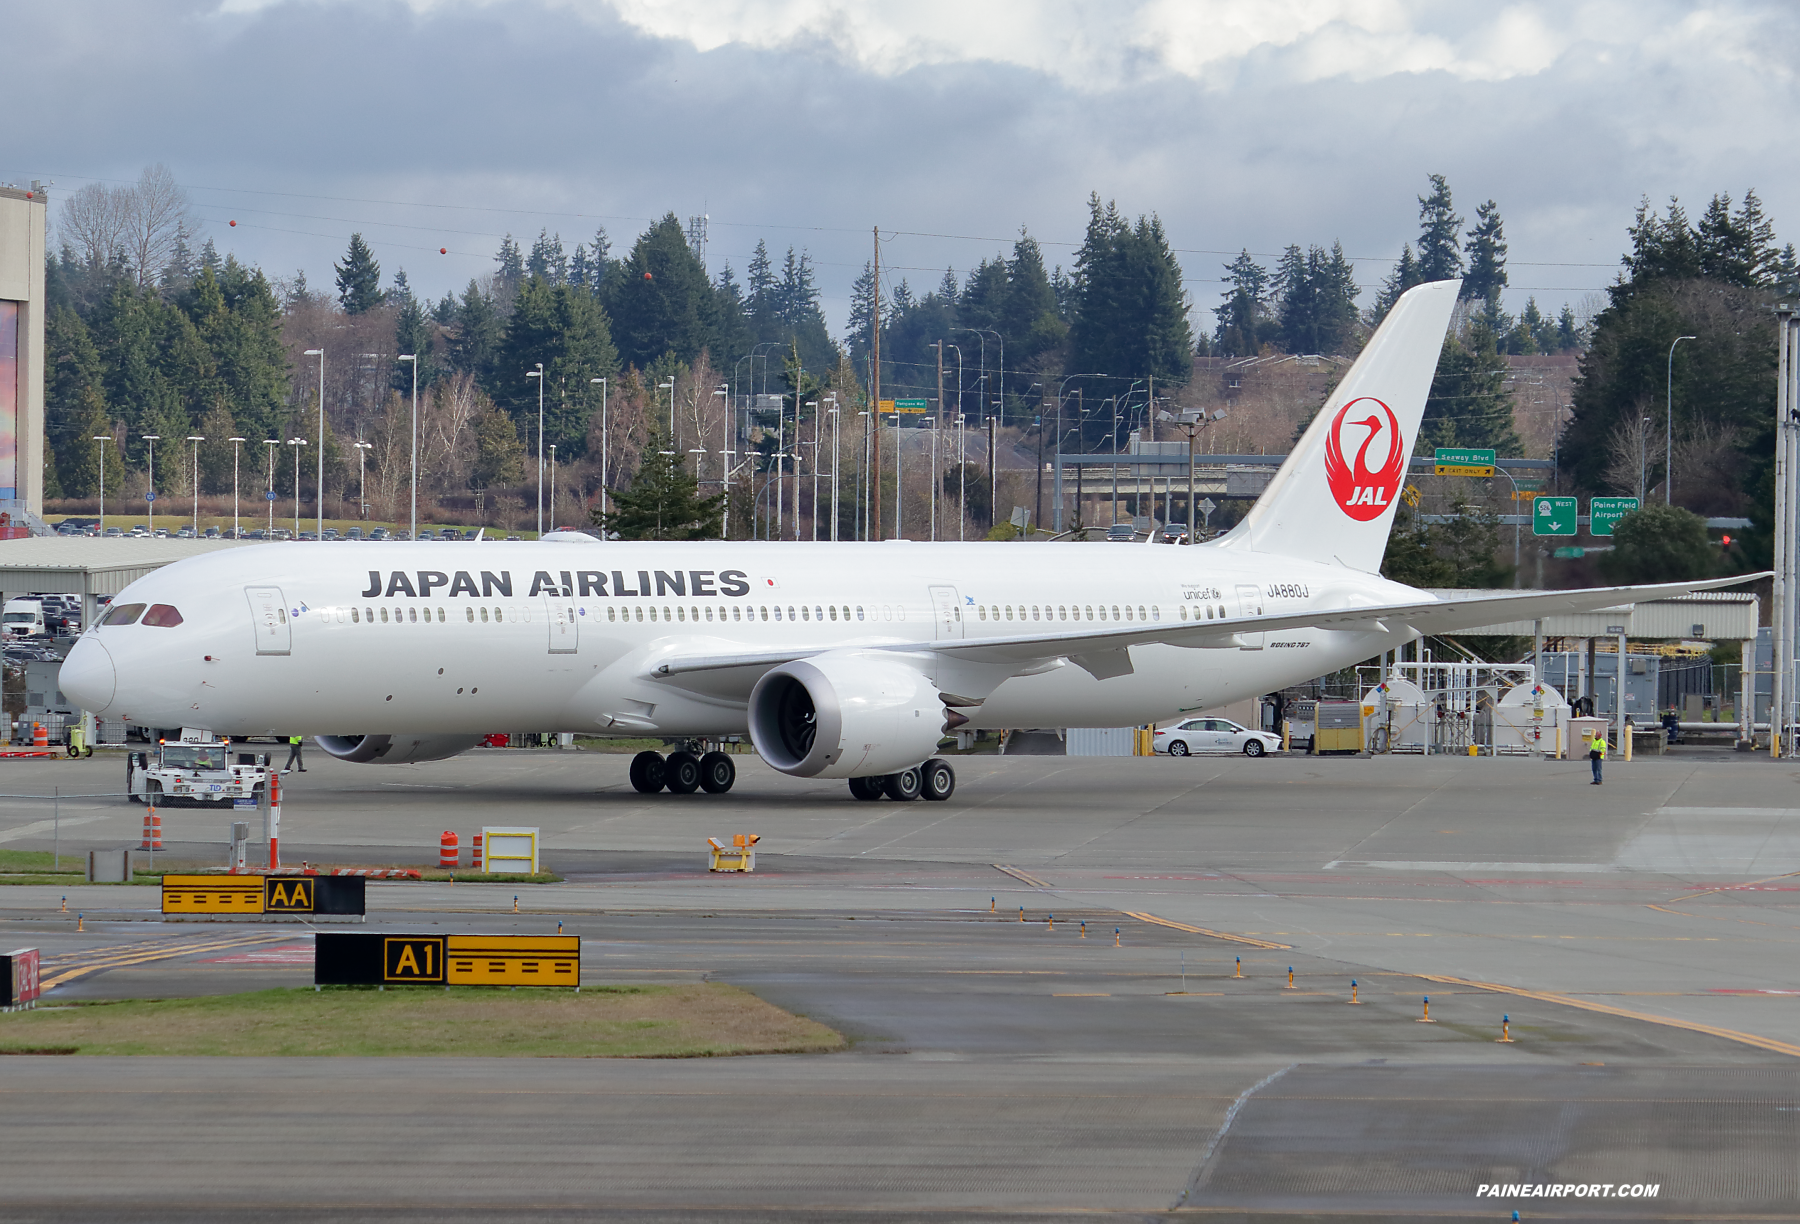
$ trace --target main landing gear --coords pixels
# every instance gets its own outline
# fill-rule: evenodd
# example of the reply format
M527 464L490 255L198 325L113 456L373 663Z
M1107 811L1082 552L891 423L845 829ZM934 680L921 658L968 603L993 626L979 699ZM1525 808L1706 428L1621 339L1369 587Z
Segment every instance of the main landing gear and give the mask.
M698 789L714 794L729 792L735 781L735 764L728 754L712 750L698 757L688 751L677 751L666 757L654 751L643 751L633 758L629 773L631 784L638 793L651 794L665 789L676 794L691 794Z
M933 758L918 767L892 774L849 779L849 789L857 800L872 801L884 796L899 803L923 798L929 801L944 801L950 798L955 788L955 775L949 764L940 758Z

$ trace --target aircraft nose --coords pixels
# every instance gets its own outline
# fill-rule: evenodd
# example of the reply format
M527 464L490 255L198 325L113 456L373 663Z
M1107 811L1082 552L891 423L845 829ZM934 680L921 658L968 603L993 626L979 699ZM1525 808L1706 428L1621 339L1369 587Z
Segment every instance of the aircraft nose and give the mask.
M110 654L96 638L88 635L77 642L61 666L59 684L64 694L80 708L97 714L105 711L113 701L116 689L116 670Z

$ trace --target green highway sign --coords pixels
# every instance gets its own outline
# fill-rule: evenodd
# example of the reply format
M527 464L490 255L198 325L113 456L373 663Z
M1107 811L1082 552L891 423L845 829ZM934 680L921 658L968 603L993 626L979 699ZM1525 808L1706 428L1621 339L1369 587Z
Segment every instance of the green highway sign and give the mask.
M1577 534L1578 503L1576 497L1539 496L1532 500L1532 523L1534 536L1572 536Z
M1436 448L1434 454L1434 474L1439 475L1490 477L1495 475L1497 458L1496 451L1489 449L1447 448Z
M1597 537L1613 535L1616 522L1626 515L1639 509L1639 499L1635 497L1595 497L1590 500L1590 534Z
M928 400L923 398L903 398L892 401L894 411L902 413L924 414L928 409Z
M1558 548L1553 551L1553 557L1560 559L1579 559L1585 556L1586 549L1571 546Z

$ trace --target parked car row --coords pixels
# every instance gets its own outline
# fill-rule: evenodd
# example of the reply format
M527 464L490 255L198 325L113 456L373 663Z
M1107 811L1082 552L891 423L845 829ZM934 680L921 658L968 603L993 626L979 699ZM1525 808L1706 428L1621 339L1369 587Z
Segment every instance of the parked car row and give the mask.
M170 529L141 524L131 528L107 527L103 532L94 524L66 520L56 527L56 535L67 537L210 539L235 539L269 541L316 541L322 537L314 531L294 532L286 528L233 529L210 526L197 531L191 526ZM375 528L365 533L362 528L352 527L341 533L335 528L326 528L322 538L327 541L408 541L413 538L409 531ZM462 529L447 527L439 529L422 529L416 538L420 541L471 541L481 538L482 529ZM517 542L521 537L513 533L503 538Z

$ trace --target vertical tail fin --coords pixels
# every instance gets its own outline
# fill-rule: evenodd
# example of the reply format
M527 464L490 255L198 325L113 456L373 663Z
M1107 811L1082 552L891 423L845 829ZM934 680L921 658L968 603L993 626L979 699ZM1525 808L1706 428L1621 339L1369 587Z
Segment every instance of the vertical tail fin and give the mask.
M1342 565L1369 572L1379 569L1432 379L1461 282L1444 280L1415 287L1400 298L1242 523L1221 542L1225 546Z

